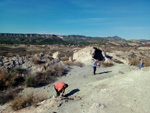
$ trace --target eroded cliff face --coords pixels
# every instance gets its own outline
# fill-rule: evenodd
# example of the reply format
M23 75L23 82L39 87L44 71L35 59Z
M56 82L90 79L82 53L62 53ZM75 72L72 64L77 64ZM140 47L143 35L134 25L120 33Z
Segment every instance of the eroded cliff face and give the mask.
M45 53L42 53L36 54L33 56L22 56L24 57L18 56L8 57L0 56L0 69L3 69L8 71L8 72L18 67L23 69L27 71L27 72L34 73L42 71L44 71L52 65L55 66L55 65L58 66L62 66L61 62L56 59L54 59L51 55L51 53L47 53L49 52Z

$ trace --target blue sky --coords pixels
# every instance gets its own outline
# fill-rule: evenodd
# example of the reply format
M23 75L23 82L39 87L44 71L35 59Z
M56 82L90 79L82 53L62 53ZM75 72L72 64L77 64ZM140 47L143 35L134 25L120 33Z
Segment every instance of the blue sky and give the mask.
M119 36L125 39L150 39L150 0L0 0L0 33L33 33L46 34L69 35L78 35L106 37L109 36Z

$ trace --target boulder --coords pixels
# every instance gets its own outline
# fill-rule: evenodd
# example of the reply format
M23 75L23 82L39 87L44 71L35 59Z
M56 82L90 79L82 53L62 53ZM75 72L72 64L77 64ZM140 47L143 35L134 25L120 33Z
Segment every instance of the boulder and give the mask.
M72 56L70 57L69 58L69 62L73 62L73 56Z
M99 59L97 60L101 61L105 59L105 55L102 49L97 47L88 47L90 46L86 47L77 51L74 52L73 56L73 60L79 62L83 63L84 64L88 64L86 65L90 64L91 65L93 61L93 59Z
M55 59L59 59L60 55L60 53L58 52L54 52L56 53L53 53L52 57Z

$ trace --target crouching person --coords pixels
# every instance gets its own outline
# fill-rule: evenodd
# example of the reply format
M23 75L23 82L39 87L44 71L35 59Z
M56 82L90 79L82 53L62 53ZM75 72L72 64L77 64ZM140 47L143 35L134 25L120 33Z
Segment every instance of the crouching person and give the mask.
M56 97L59 97L57 96L62 97L65 91L65 90L68 86L69 85L63 82L56 82L54 86L54 88L56 92Z

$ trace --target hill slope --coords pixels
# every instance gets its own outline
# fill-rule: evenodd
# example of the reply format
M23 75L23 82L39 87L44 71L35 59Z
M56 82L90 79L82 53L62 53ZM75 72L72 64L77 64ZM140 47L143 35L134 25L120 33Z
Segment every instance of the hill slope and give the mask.
M149 94L150 86L149 88L150 82L149 72L150 68L149 67L139 70L138 68L122 64L117 64L117 65L107 68L101 67L97 69L97 74L95 75L92 74L92 66L86 65L88 66L80 67L73 67L73 68L67 75L63 77L58 79L58 81L63 81L69 84L69 86L66 90L66 94L71 98L74 100L61 100L53 98L52 95L55 95L55 91L53 89L53 84L40 88L32 89L34 88L28 88L23 91L25 92L29 92L34 91L38 93L38 92L42 92L48 95L50 98L38 104L37 108L32 107L23 109L19 111L13 112L10 113L31 113L29 112L36 113L149 113L150 109L149 107L150 103L150 92ZM6 112L10 112L9 108Z

